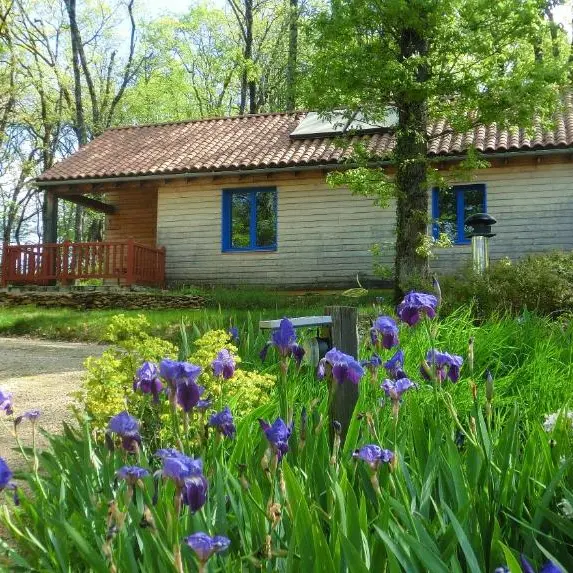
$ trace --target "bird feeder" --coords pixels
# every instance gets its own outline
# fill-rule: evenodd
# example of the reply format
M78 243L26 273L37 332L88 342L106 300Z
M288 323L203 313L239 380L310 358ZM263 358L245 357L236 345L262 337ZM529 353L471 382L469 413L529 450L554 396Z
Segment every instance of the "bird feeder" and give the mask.
M498 220L486 213L478 213L468 217L465 221L465 225L470 226L473 230L468 234L471 239L472 249L473 267L475 272L482 274L486 271L489 266L489 239L495 235L492 231L492 225L496 224Z

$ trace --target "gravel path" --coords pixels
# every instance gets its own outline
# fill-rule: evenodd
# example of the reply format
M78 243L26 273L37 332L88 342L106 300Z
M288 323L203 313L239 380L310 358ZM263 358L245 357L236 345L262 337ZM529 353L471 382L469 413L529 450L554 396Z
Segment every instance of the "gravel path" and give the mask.
M72 400L68 394L78 389L82 377L84 360L89 356L102 354L104 347L93 344L58 342L29 339L0 337L0 388L13 393L15 415L34 408L41 411L39 426L49 431L56 432L60 429L62 420L70 419L71 415L67 406ZM10 424L0 424L0 456L17 464L21 454L13 452L14 441ZM23 421L19 433L24 444L31 443L30 423ZM4 414L0 413L1 421L4 422Z

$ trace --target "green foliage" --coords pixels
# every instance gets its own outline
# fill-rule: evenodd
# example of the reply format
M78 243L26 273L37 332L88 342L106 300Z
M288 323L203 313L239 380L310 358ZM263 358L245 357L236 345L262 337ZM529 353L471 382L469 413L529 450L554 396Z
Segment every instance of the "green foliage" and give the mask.
M546 315L557 315L573 312L573 254L566 252L552 252L548 254L531 255L515 262L505 259L495 262L485 274L481 276L468 269L449 277L440 279L447 309L452 310L468 300L473 302L475 312L481 317L504 313L521 314L524 309Z
M254 409L268 402L276 381L276 376L255 371L246 371L239 366L242 361L238 353L237 347L231 343L231 337L226 330L210 330L194 341L192 353L186 358L189 362L201 366L203 370L198 380L198 384L205 387L206 395L213 397L216 404L225 404L230 403L235 414L240 417L250 412ZM232 379L220 381L212 373L211 363L222 349L228 349L235 358L238 367Z
M272 418L277 407L276 396L269 405L240 419L236 441L220 440L211 432L202 443L193 442L185 452L202 457L210 486L208 503L197 513L175 513L173 485L161 480L157 502L153 504L154 482L149 476L131 490L125 482L115 483L115 470L129 462L157 470L150 441L144 439L140 456L108 451L92 438L91 428L65 428L62 435L48 436L50 446L38 455L38 471L24 469L15 475L21 484L21 506L15 507L7 500L0 512L0 524L10 535L0 540L0 564L11 571L155 571L176 571L174 553L184 536L199 530L231 538L230 551L209 560L208 571L388 571L491 571L505 563L513 567L522 551L538 566L550 556L567 571L573 569L573 526L562 510L562 499L573 499L573 431L564 415L549 434L542 429L543 414L566 406L573 369L572 325L562 326L532 315L520 322L510 319L486 321L478 327L465 309L431 325L433 342L423 324L413 329L402 326L400 336L406 355L405 370L413 376L429 344L464 356L469 336L475 339L474 371L465 364L459 384L425 385L405 395L396 424L389 405L381 406L378 383L384 374L362 379L360 397L346 442L337 454L331 448L325 419L327 403L323 385L309 371L289 372L289 382L299 390L294 399L296 422L288 453L277 469L260 467L266 445L256 417ZM368 466L351 458L355 447L376 442L397 452L396 463L377 470L378 491ZM494 372L494 397L488 414L482 375L487 366ZM192 554L183 548L183 571L195 571ZM303 404L308 408L308 425L303 436L299 414ZM119 320L112 336L121 338L129 331L124 320ZM192 431L201 431L200 420L194 420ZM169 435L161 445L174 446ZM32 461L32 449L24 449Z
M86 360L86 373L82 389L75 395L78 402L76 412L88 414L94 428L100 430L104 429L110 417L129 406L139 411L145 404L140 397L134 394L132 389L135 372L144 361L158 361L164 358L175 358L177 353L175 345L147 333L152 325L144 315L130 316L120 314L112 317L105 336L106 341L112 343L112 347L105 351L100 358L91 357Z
M427 257L420 253L420 240L427 225L428 187L437 179L434 162L427 157L429 143L434 139L451 136L451 132L464 133L478 125L495 124L503 128L532 127L535 115L543 125L549 123L560 102L560 93L569 88L570 53L565 32L550 21L551 7L539 0L445 0L441 2L390 0L381 3L368 0L335 0L315 16L310 26L310 36L315 49L305 91L306 106L328 115L333 110L344 110L347 117L358 111L371 123L384 125L390 108L398 113L397 125L393 129L396 144L386 157L358 154L359 169L331 177L331 183L348 185L353 192L374 197L384 207L392 195L397 198L397 228L395 277L400 289L412 273L427 272ZM470 148L466 162L442 177L441 186L454 175L485 165ZM378 159L392 163L392 172L387 174L370 164Z

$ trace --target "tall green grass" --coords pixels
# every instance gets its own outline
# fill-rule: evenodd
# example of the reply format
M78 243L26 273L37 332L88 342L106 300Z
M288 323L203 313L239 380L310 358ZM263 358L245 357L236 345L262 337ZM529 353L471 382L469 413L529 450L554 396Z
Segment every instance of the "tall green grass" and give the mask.
M537 566L551 558L566 571L573 571L573 524L558 508L563 498L573 503L573 434L563 418L551 434L542 430L543 414L570 406L573 327L531 315L472 323L470 309L462 309L433 325L436 348L466 356L469 337L475 339L475 364L473 378L466 363L460 382L436 387L421 382L416 370L430 344L427 328L401 328L401 342L406 354L406 371L420 383L418 390L405 394L396 423L388 404L381 404L380 380L364 377L359 401L345 442L338 453L332 449L326 416L328 391L310 366L288 370L289 395L296 412L295 431L290 440L290 450L275 473L260 467L267 445L256 418L274 418L278 408L277 399L240 420L236 440L218 443L212 436L204 447L195 446L192 453L203 457L210 484L209 503L199 512L174 520L171 486L161 487L157 505L152 504L153 486L149 479L133 503L125 504L125 486L114 484L114 471L126 462L126 456L94 442L88 427L78 430L67 428L63 436L50 436L51 448L39 455L40 471L19 473L29 488L20 508L3 507L0 522L11 531L12 544L4 543L5 566L14 571L109 571L112 564L119 571L175 571L173 548L184 536L199 529L231 538L230 551L209 561L209 571L394 572L489 572L504 564L517 573L519 553L527 554ZM271 357L264 365L257 355L265 339L252 315L235 321L241 332L240 353L247 367L279 372ZM373 442L396 452L396 465L382 467L378 473L380 492L376 492L368 466L351 458L355 448ZM205 315L187 326L189 341L208 329L227 325L227 316ZM114 499L126 517L110 545L106 539L108 502ZM491 416L486 413L484 378L486 368L493 372L495 389ZM184 571L197 570L190 552L183 550ZM145 505L149 510L156 527L140 527ZM145 445L139 463L158 468ZM300 413L303 405L309 410L304 442ZM360 354L367 357L372 351L363 343ZM472 384L477 383L477 399L473 399Z

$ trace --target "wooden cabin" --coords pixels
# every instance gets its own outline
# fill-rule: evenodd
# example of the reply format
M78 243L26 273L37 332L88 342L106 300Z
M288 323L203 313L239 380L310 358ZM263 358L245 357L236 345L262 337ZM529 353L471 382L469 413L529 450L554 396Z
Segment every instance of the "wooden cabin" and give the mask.
M55 280L68 281L83 275L77 263L92 258L83 266L97 270L100 276L127 284L213 284L316 288L355 285L357 275L363 281L374 281L372 245L382 245L382 261L392 266L395 206L384 209L374 206L372 199L352 195L346 188L330 188L325 179L329 171L346 168L355 142L363 145L385 166L394 143L391 124L353 128L348 147L340 147L340 129L332 123L320 122L314 113L298 112L211 119L110 129L41 175L36 184L46 194L52 222L45 231L46 242L53 247L36 246L33 270L20 250L5 258L3 277L10 283L19 263L24 281ZM446 191L431 190L428 209L435 222L429 232L447 231L455 245L440 252L431 264L440 273L451 272L467 262L471 252L463 220L474 212L487 212L498 220L490 250L492 259L513 258L544 250L573 248L573 108L557 118L554 130L509 131L483 125L466 134L453 134L442 124L431 125L428 153L444 171L461 160L471 144L492 166L475 172L472 181L463 181ZM105 240L100 246L57 245L55 227L58 200L69 200L106 213ZM51 260L45 259L52 248Z

